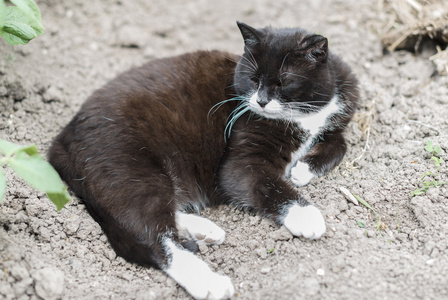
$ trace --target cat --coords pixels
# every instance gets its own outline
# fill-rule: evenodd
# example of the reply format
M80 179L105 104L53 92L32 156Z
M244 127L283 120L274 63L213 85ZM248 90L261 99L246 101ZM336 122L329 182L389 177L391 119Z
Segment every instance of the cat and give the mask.
M326 231L324 218L317 208L299 195L298 188L334 169L341 161L346 151L346 144L342 134L358 105L359 97L356 78L347 65L330 51L325 37L297 28L255 28L237 21L244 43L244 52L241 56L221 51L199 51L169 58L157 59L122 74L92 94L71 121L55 139L49 150L49 160L76 195L84 201L88 211L101 226L116 253L129 261L162 269L196 299L218 299L231 297L235 291L229 277L213 272L207 264L194 255L198 242L221 245L225 238L225 231L211 221L191 212L212 204L227 203L250 209L283 225L294 235L312 239L320 238Z

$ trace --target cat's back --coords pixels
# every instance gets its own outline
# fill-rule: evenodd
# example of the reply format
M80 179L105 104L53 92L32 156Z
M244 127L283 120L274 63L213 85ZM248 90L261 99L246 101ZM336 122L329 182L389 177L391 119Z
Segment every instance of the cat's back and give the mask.
M81 109L81 112L89 110L103 110L109 107L115 115L125 117L146 114L164 117L168 114L188 114L192 108L195 114L201 113L203 108L208 111L210 104L214 105L217 100L225 97L232 92L231 88L234 70L238 57L227 52L213 51L198 51L178 56L153 60L139 67L130 70L121 74L100 89L94 92Z
M124 169L135 160L143 167L165 168L168 161L175 165L181 165L189 161L188 168L202 169L193 163L200 157L203 163L213 167L218 163L225 148L224 131L227 117L234 107L231 103L224 104L218 111L210 111L214 105L233 96L232 80L236 63L238 57L227 52L213 51L199 51L174 57L158 59L123 73L92 94L83 105L80 110L54 141L49 153L49 158L64 180L75 189L73 179L77 178L92 177L97 170L116 172L120 164ZM211 169L203 174L194 174L200 177L208 177Z
M237 57L227 52L213 51L198 51L178 56L165 58L155 60L121 74L93 93L86 101L77 114L63 131L58 139L71 131L85 137L94 135L100 138L102 133L126 128L123 138L130 135L135 137L145 135L150 131L154 135L161 136L168 131L179 129L192 131L204 129L199 127L207 123L222 121L219 113L208 114L210 110L217 102L225 100L233 94L232 80Z

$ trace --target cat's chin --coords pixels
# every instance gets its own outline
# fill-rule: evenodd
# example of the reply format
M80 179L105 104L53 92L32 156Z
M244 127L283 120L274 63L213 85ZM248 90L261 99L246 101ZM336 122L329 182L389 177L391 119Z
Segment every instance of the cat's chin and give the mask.
M251 109L252 112L258 116L261 117L269 119L277 120L282 119L282 114L278 112L272 112L262 109Z

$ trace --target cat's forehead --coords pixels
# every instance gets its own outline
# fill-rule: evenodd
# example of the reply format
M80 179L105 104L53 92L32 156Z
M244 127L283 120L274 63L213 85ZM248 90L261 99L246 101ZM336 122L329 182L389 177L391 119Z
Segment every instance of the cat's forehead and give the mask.
M299 28L282 28L278 29L274 28L269 28L266 32L265 39L266 37L266 42L271 43L275 42L279 44L278 46L293 46L298 44L307 36L311 35L311 33L303 29Z
M267 27L263 29L263 42L259 44L253 49L248 49L252 52L254 52L262 56L266 55L271 58L276 57L282 57L282 58L286 55L293 56L295 51L299 48L301 44L307 37L312 35L311 33L303 29L299 28L281 28L279 29L275 28Z

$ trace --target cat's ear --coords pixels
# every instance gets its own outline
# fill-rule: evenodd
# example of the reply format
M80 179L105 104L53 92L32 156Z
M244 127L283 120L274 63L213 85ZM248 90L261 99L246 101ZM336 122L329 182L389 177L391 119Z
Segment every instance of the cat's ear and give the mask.
M261 32L254 28L242 22L237 22L237 24L240 30L244 40L245 45L248 47L252 47L260 43L262 39L261 36L262 36Z
M320 35L312 35L305 38L299 42L299 53L301 54L306 58L313 61L324 62L326 61L328 54L328 39Z

